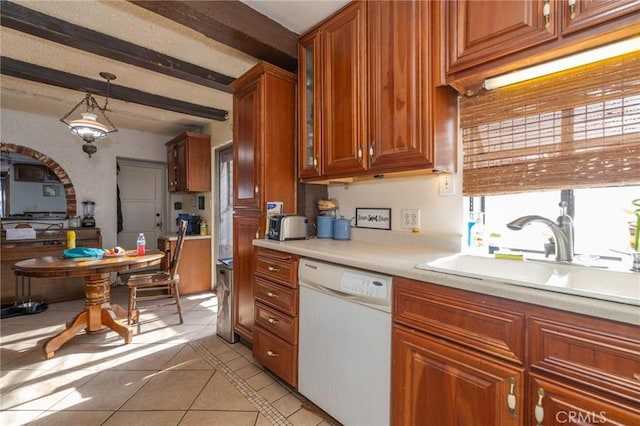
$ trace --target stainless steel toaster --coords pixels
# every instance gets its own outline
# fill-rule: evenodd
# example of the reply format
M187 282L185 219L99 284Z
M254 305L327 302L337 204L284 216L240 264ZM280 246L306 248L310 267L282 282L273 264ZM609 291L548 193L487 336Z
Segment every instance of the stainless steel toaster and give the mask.
M308 238L308 220L305 216L301 216L290 214L277 214L279 215L274 215L269 218L269 222L268 239L280 241L306 239Z

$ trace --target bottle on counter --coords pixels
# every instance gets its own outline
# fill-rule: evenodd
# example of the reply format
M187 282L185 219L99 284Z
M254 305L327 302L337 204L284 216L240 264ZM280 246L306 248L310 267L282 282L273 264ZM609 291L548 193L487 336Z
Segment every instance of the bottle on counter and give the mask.
M145 254L146 250L146 242L145 237L143 233L140 233L137 239L137 245L136 243L137 249L137 256L141 256Z
M76 247L76 235L75 231L67 231L67 238L66 245L67 249L72 249Z
M208 234L208 230L206 221L202 220L200 223L200 235L206 235Z

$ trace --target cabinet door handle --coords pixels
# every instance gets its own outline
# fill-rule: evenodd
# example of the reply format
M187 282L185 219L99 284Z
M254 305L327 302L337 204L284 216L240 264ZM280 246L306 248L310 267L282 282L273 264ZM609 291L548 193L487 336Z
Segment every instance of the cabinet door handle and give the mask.
M256 194L256 196L259 192L259 187L257 184L254 188L254 194Z
M537 426L543 426L542 423L544 419L544 409L542 405L542 402L545 395L545 392L543 388L538 388L537 394L538 396L538 400L536 405L534 409L534 412L535 418L537 422Z
M368 153L370 158L372 159L374 155L374 142L372 142L369 147Z
M362 162L363 154L362 148L363 147L359 146L357 152L357 156L360 162Z
M273 266L268 266L268 271L272 272L276 272L276 273L280 271L279 269Z
M570 12L569 17L572 20L576 18L576 0L568 0L569 12Z
M509 411L510 416L514 418L517 416L516 409L515 411L516 405L516 397L514 392L515 384L515 380L512 376L509 379L509 390L507 398L507 404Z
M277 294L272 292L268 292L267 295L268 296L272 298L277 298L278 296Z
M549 29L551 26L551 9L550 0L545 0L543 8L543 14L545 25L545 29Z
M268 320L269 323L272 324L277 324L278 322L278 320L272 317L269 317Z
M267 350L266 353L269 357L277 357L280 355L278 354L277 353L270 350Z
M313 164L314 168L318 166L318 160L316 156L313 160Z

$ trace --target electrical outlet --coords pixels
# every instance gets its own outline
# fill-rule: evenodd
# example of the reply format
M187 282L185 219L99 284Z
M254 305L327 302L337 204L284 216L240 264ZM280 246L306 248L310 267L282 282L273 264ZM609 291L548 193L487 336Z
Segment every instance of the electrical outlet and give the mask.
M439 195L452 195L455 193L454 188L454 184L453 175L449 174L439 174Z
M401 228L406 229L412 229L420 227L420 209L402 209L401 212Z

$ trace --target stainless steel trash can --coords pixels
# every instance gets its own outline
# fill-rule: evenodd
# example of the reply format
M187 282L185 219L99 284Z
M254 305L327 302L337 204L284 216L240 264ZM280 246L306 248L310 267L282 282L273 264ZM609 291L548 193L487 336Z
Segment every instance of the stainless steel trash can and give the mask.
M233 264L232 259L221 259L216 265L216 283L214 288L216 293L218 306L217 317L217 325L216 334L231 344L239 341L239 336L233 332Z

